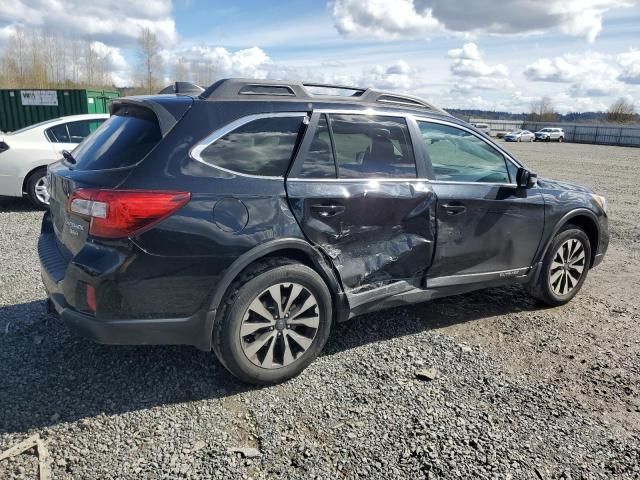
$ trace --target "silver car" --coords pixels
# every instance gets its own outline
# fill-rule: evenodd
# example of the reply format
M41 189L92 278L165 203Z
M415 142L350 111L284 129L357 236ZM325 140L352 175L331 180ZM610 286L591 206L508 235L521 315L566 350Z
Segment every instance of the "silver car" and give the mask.
M491 135L491 128L489 124L485 123L472 123L473 126L480 131L486 135L489 136Z
M506 134L504 137L504 141L523 142L533 142L535 139L535 135L531 132L527 130L516 130Z
M535 133L535 141L554 141L563 142L565 138L564 132L562 128L546 127L536 132Z

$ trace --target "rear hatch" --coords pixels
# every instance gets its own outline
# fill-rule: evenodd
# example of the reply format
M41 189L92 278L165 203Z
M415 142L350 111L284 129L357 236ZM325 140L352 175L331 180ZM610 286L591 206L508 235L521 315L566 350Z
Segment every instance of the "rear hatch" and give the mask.
M90 222L86 217L70 212L68 204L70 197L80 189L116 189L123 183L134 168L160 143L162 139L185 113L193 101L190 97L178 97L170 96L164 103L162 97L134 97L117 101L110 105L112 116L87 138L69 155L49 167L50 212L53 228L61 253L68 258L77 253L83 246L89 233Z

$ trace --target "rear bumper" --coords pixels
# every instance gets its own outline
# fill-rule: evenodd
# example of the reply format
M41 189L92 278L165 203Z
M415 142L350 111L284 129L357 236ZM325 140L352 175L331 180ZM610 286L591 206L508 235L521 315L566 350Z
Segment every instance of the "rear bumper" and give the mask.
M124 345L149 345L156 344L191 345L206 351L211 350L213 322L215 318L215 310L198 310L195 314L187 316L173 316L166 318L155 315L151 318L129 318L113 317L108 313L95 315L81 310L83 290L80 285L91 284L108 292L114 265L105 261L105 271L89 270L86 265L76 263L76 258L69 262L60 251L52 231L46 227L47 217L38 243L38 249L42 279L47 294L55 309L62 319L73 331L98 343ZM158 298L157 303L171 303L173 299L169 298ZM157 292L156 297L162 297L162 292Z
M60 303L60 296L50 293L49 297L55 309L67 326L77 334L101 344L124 345L191 345L205 351L211 351L211 329L215 316L215 310L207 312L199 312L191 317L183 318L116 320L100 320L89 314L77 311Z

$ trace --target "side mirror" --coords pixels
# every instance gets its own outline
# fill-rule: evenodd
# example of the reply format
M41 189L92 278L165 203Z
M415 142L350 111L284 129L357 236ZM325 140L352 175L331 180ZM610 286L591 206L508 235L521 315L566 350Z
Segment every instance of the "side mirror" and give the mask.
M516 179L516 183L519 188L526 188L526 189L534 187L537 183L537 174L528 170L524 168L520 167L517 171Z

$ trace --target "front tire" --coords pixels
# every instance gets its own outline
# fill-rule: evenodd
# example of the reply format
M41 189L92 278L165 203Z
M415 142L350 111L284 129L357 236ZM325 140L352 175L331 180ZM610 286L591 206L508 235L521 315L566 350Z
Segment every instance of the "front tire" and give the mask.
M558 140L559 143L562 143L564 141L563 137L559 137Z
M580 290L587 276L591 260L591 246L588 237L584 231L575 225L565 225L557 234L551 244L544 258L539 276L536 284L530 287L530 292L533 297L550 306L559 306L568 303Z
M331 295L322 277L312 269L302 264L281 264L259 266L242 285L238 283L231 287L220 316L216 321L213 334L214 351L221 362L232 374L244 382L260 385L280 383L298 375L315 359L325 345L329 335L333 316Z
M49 207L49 195L47 183L47 168L40 168L31 173L28 178L26 184L27 197L33 205L40 209L45 210Z

